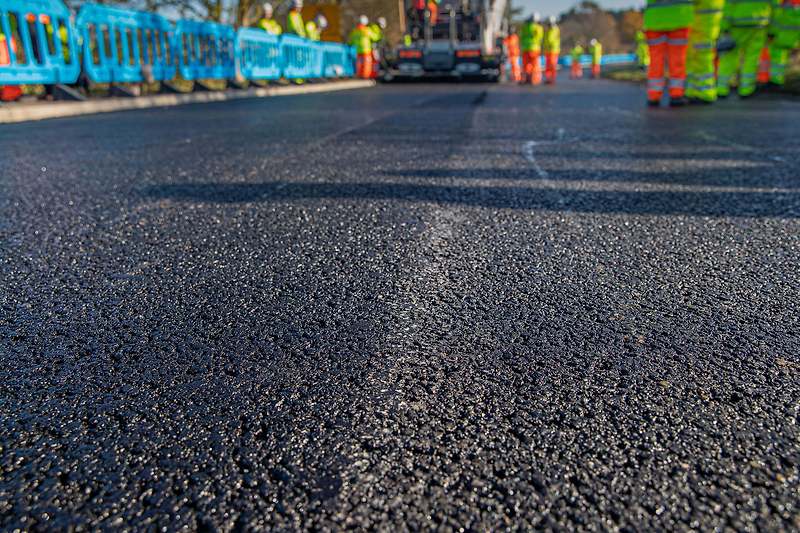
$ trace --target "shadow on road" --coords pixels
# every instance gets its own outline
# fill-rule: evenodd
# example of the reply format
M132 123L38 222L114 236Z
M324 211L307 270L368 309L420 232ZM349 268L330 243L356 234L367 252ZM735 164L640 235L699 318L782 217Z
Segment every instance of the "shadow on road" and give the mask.
M575 169L547 170L548 178L557 181L596 181L653 183L671 185L720 186L763 188L796 188L800 193L800 183L795 180L788 180L786 173L776 176L767 175L768 163L743 167L717 168L682 172L656 172L640 170L594 169ZM385 171L383 175L406 178L444 179L521 180L535 180L539 179L535 170L531 168L476 168L462 169L424 168L422 169L402 169Z
M269 183L203 183L171 184L151 187L145 192L149 197L179 201L222 203L257 202L273 202L307 199L365 200L394 200L459 205L503 209L542 210L618 214L675 215L800 218L800 193L770 192L678 191L587 191L583 190L518 187L471 187L383 183L304 183L273 182Z

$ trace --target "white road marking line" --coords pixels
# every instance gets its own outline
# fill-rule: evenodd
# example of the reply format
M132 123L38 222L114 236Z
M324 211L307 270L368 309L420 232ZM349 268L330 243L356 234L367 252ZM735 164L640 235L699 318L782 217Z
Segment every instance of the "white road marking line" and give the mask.
M547 178L548 174L545 170L541 168L536 159L534 153L534 148L541 143L532 140L524 143L522 148L522 152L525 158L533 167L535 171L536 171L540 178Z

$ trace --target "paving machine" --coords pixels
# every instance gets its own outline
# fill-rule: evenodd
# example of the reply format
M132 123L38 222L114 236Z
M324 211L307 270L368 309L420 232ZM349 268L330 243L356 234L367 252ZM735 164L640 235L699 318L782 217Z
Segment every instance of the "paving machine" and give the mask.
M494 81L499 80L502 61L501 31L507 0L443 0L432 10L426 0L404 0L407 34L403 44L387 53L383 67L383 79L387 81L406 78L447 77L455 79L480 79Z

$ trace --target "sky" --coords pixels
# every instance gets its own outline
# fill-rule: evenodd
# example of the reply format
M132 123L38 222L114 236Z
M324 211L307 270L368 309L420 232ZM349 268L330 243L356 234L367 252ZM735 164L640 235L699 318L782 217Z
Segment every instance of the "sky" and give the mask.
M543 16L557 15L568 10L573 6L577 4L581 0L511 0L513 5L524 9L525 14L529 14L537 10ZM594 0L605 9L617 9L633 7L643 7L645 0Z

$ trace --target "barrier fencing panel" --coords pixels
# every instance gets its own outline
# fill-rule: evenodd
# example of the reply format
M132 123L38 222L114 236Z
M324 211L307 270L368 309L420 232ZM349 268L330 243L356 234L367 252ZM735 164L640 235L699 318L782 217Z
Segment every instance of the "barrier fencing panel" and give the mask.
M236 56L238 63L239 73L245 78L251 80L273 80L281 78L280 38L262 30L250 28L240 28L236 35Z
M70 12L61 0L0 0L0 85L75 83L80 73L76 37L69 19Z
M611 54L602 56L601 61L601 65L622 64L637 64L637 56L634 54Z
M100 83L162 81L174 78L176 70L172 45L172 25L165 19L157 14L112 8L95 4L85 4L81 8L75 24L83 38L83 63L86 74L92 81Z
M636 63L636 54L610 54L601 56L601 65L621 64ZM580 62L582 66L591 66L592 62L592 56L588 54L585 54L580 57ZM572 60L571 56L562 56L560 59L560 63L564 66L572 66Z
M309 78L316 77L314 70L318 65L317 56L320 52L320 48L311 41L294 35L282 35L280 52L283 61L282 66L283 76L287 78Z
M336 78L345 77L352 74L352 68L351 47L339 43L329 42L321 42L323 66L322 71L322 76L328 78Z
M236 63L235 58L236 32L232 26L209 22L201 22L185 20L179 20L176 24L173 47L176 51L179 71L182 77L187 80L208 79L231 79L235 78Z

